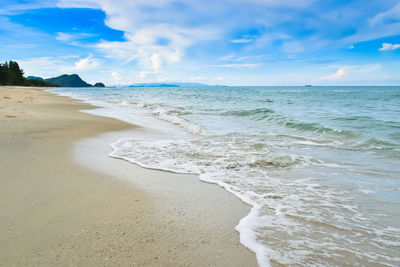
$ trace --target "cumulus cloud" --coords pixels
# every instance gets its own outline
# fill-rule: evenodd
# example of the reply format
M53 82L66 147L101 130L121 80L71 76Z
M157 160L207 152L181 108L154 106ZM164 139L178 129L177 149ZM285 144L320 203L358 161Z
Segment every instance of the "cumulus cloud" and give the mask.
M379 51L391 51L396 50L400 48L400 44L399 44L383 43L381 49L380 47Z
M217 29L203 24L190 25L186 22L190 17L187 12L180 12L175 6L175 1L169 0L145 0L125 1L119 2L117 6L113 0L94 0L78 1L62 0L57 4L61 7L85 7L96 6L104 11L107 15L105 23L111 28L123 31L125 39L124 41L103 41L97 44L96 48L110 58L116 60L122 61L126 63L133 61L137 62L140 68L150 70L154 72L160 70L164 65L168 65L180 62L185 54L187 48L199 41L213 39L218 35ZM197 2L183 1L183 3L192 9L196 9ZM165 40L165 42L160 42L160 40Z
M98 60L92 57L92 55L89 55L88 57L81 59L75 62L73 67L68 67L62 69L65 71L70 72L79 71L83 71L81 72L92 70L98 67L99 65L99 64Z
M96 45L99 50L105 53L108 57L128 62L136 60L142 68L157 70L161 68L164 63L169 64L180 62L187 48L191 45L200 40L213 38L215 30L204 28L195 28L191 29L174 25L164 24L158 25L142 25L143 28L137 29L126 30L125 37L126 41L116 42L110 42L104 41ZM160 37L170 41L166 44L159 44Z
M176 63L181 62L186 55L187 49L204 41L215 40L223 40L230 28L235 28L239 22L243 27L243 20L239 17L233 17L225 24L220 23L222 16L247 4L264 8L276 8L283 7L299 9L311 4L313 0L298 1L294 0L285 1L271 0L252 0L248 1L240 0L222 0L205 3L197 0L182 0L177 7L175 0L145 0L125 1L119 2L117 6L113 0L85 0L81 1L59 0L58 7L96 7L101 9L107 14L105 24L111 28L120 30L124 32L125 41L103 41L97 44L96 48L110 58L126 62L137 62L139 67L145 70L155 72ZM245 36L243 38L233 39L228 39L229 42L237 44L253 44L256 38ZM237 15L248 17L247 11ZM258 9L253 9L248 12L252 13ZM168 40L160 44L159 40ZM60 38L68 38L68 36L60 36ZM296 51L300 50L298 45ZM183 12L180 8L184 8Z

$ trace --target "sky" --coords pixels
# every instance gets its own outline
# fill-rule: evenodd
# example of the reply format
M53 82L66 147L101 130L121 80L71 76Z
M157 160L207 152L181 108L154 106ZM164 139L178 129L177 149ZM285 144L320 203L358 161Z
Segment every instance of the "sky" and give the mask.
M120 0L0 0L0 61L16 60L27 75L47 78L67 74L77 73L89 83L102 82L108 85L122 85L151 82L171 83L176 82L191 82L224 85L382 85L400 85L400 0L212 0Z

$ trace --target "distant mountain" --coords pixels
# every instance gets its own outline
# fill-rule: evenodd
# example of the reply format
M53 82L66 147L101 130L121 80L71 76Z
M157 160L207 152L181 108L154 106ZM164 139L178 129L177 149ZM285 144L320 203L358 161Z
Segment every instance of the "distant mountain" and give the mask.
M105 85L103 83L99 82L96 83L92 86L95 87L105 87Z
M131 87L178 87L178 85L172 84L156 83L137 83L139 84L135 84L128 86Z
M200 83L192 83L185 82L181 83L177 83L178 86L185 87L200 87L215 86L213 85L206 84Z
M138 84L133 84L128 87L199 87L210 86L214 86L200 83L175 83L171 84L163 83L136 83Z
M65 74L57 77L46 79L44 80L53 83L61 87L91 87L93 86L89 84L84 81L76 74L69 75Z
M27 79L34 80L45 80L43 78L34 76L28 76Z

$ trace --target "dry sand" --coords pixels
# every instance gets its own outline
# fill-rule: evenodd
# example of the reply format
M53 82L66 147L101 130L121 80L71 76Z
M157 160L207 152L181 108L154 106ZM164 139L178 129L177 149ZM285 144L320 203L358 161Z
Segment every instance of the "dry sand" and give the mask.
M0 87L0 266L137 266L141 265L170 266L257 266L255 255L239 243L239 235L233 228L249 210L247 206L217 186L200 182L197 177L143 169L132 164L105 156L110 150L108 141L135 130L133 126L114 119L85 114L78 110L94 108L89 105L42 91L36 88L10 87Z

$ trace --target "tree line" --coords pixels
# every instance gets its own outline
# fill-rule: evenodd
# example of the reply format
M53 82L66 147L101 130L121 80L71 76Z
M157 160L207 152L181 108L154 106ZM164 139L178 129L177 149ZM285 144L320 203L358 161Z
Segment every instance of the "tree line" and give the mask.
M51 87L55 87L58 86L54 84L43 80L33 79L28 79L24 77L24 72L19 66L17 62L13 61L8 61L10 62L5 62L4 64L0 64L0 85L9 85L30 86Z

